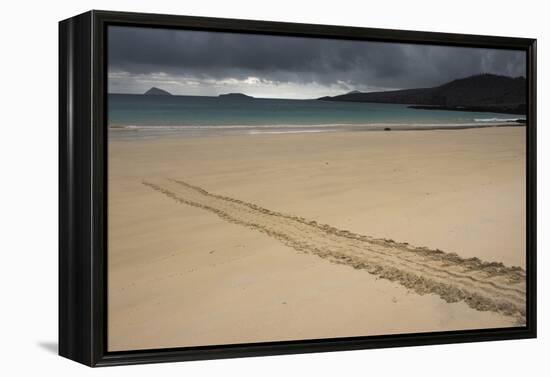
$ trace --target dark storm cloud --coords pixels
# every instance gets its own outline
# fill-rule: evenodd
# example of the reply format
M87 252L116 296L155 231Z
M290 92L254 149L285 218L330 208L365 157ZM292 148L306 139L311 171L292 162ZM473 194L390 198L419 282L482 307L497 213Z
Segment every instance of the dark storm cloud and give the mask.
M144 87L160 79L174 86L182 80L190 84L212 86L228 82L238 89L243 85L242 81L248 79L247 86L292 85L316 85L319 91L323 87L331 88L369 90L434 86L458 78L484 72L514 76L525 75L525 58L523 52L513 51L403 44L240 34L120 27L111 27L109 31L109 64L110 80L118 92L131 84L131 79L139 78Z

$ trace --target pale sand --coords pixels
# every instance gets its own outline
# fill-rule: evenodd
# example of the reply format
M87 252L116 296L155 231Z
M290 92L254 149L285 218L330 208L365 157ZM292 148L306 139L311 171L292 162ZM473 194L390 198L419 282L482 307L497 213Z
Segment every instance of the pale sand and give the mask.
M486 261L525 268L525 127L434 131L356 132L163 139L109 142L109 351L119 350L387 334L513 326L521 323L524 285L523 270L484 265L376 239L388 239ZM410 283L410 274L425 275L426 284ZM445 272L451 288L439 285ZM337 229L316 226L310 219ZM166 179L183 181L200 189ZM201 189L226 198L203 193Z

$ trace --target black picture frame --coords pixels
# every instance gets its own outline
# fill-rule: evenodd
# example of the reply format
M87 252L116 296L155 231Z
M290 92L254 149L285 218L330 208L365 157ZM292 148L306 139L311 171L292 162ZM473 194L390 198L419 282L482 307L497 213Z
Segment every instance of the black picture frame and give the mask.
M349 27L150 14L101 11L91 11L60 22L59 27L59 355L89 366L99 366L302 353L483 341L529 338L536 336L536 40L532 39ZM527 211L526 226L527 313L525 327L325 339L208 346L136 351L107 352L107 286L106 281L107 233L106 78L106 29L107 25L120 25L216 31L231 31L279 35L349 39L523 50L527 58L527 86L528 84L526 198Z

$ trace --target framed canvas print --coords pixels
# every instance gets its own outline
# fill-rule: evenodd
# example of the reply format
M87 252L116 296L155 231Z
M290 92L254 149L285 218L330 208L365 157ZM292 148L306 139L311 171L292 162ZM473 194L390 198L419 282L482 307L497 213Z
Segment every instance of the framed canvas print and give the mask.
M93 11L60 22L60 145L59 354L92 366L526 338L536 337L535 200L536 60L534 39L451 34L177 16Z

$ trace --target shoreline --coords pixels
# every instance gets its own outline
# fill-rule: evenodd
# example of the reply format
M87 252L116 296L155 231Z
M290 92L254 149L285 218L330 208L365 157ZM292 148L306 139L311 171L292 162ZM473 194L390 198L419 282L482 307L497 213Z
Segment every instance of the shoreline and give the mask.
M282 134L307 134L324 133L355 132L424 131L451 130L478 129L512 127L527 127L527 123L510 121L505 123L477 123L455 124L404 124L394 123L390 124L350 125L331 124L321 125L235 125L217 126L213 125L207 126L137 126L133 125L123 126L109 126L108 130L113 139L126 138L131 140L134 135L136 139L147 138L188 137L217 137L271 135Z
M419 110L456 111L471 112L482 112L504 114L517 115L521 115L526 118L525 109L526 108L525 104L517 104L519 105L505 106L498 105L488 106L457 106L435 105L409 105L408 108Z

